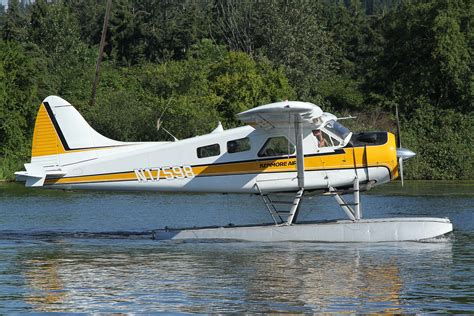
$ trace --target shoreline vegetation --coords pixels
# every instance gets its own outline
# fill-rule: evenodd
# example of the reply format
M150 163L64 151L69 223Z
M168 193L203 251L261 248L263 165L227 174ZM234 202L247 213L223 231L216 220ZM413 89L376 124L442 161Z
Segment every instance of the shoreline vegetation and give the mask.
M297 0L279 1L222 0L137 2L129 0L113 1L109 22L95 105L90 105L92 86L105 11L106 1L39 0L24 6L17 0L9 0L7 10L0 6L0 180L13 180L13 174L29 161L35 116L41 101L49 95L58 95L72 103L97 131L111 138L123 141L145 141L170 140L170 136L156 128L158 117L164 127L180 139L208 133L221 121L225 129L242 125L235 118L235 114L256 106L286 99L308 101L340 116L354 115L356 119L343 121L352 131L387 130L396 133L395 106L400 110L402 145L418 154L405 165L406 179L447 180L474 180L474 77L472 52L474 45L474 2L467 0L402 1L398 0L362 1Z

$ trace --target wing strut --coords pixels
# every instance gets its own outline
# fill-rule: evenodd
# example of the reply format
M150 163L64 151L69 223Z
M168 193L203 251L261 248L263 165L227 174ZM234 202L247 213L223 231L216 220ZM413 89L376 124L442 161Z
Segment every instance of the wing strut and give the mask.
M298 185L300 189L304 189L304 163L303 140L303 130L301 125L302 125L299 114L295 114L294 116L295 122L295 128L296 150L296 157L297 169Z
M290 210L289 215L285 224L290 225L296 223L297 218L299 213L300 203L304 194L304 162L303 139L303 132L301 118L299 114L295 114L294 117L295 128L296 150L297 177L299 189L293 201L293 204Z

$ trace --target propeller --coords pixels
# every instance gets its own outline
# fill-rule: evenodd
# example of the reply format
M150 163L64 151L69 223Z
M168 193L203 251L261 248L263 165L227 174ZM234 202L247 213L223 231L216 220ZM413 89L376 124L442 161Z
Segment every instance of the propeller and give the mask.
M404 179L403 164L404 160L408 160L416 155L416 153L415 153L409 149L401 147L401 137L400 124L399 117L398 104L395 104L396 115L397 129L397 150L396 150L398 161L398 165L401 183L402 187L404 186Z
M396 151L398 160L399 172L402 186L403 188L404 182L403 163L404 161L409 159L415 156L417 154L415 153L409 149L399 147Z

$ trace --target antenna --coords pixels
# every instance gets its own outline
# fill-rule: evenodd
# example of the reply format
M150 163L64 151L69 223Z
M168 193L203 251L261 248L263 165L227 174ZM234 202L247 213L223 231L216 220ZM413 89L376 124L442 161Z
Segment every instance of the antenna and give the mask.
M345 117L341 117L339 118L338 116L337 120L342 120L351 119L355 119L358 117L354 116L350 115L350 116Z
M161 128L165 131L165 132L173 138L173 141L178 141L179 139L175 137L175 136L162 126L162 122L161 120L164 115L169 107L170 104L173 99L174 98L170 98L170 99L167 104L164 111L162 112L160 116L157 120L156 127L158 132Z
M177 141L180 139L177 138L167 130L163 127L162 129L169 135L173 138L173 141Z

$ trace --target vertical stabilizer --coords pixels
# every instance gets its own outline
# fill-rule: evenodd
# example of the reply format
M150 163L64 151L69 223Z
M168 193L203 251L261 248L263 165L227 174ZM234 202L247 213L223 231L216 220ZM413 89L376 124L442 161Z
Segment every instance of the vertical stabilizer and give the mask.
M78 111L67 101L57 96L48 96L42 103L38 112L35 125L32 148L32 157L36 157L82 151L91 149L121 145L122 143L108 138L98 133L89 125Z
M35 123L32 145L31 164L25 164L26 172L21 172L16 174L27 180L27 186L41 186L44 180L47 175L63 175L62 166L70 165L76 163L94 159L97 157L96 150L119 146L126 144L108 138L98 133L89 125L78 111L68 101L56 96L49 96L40 104Z

